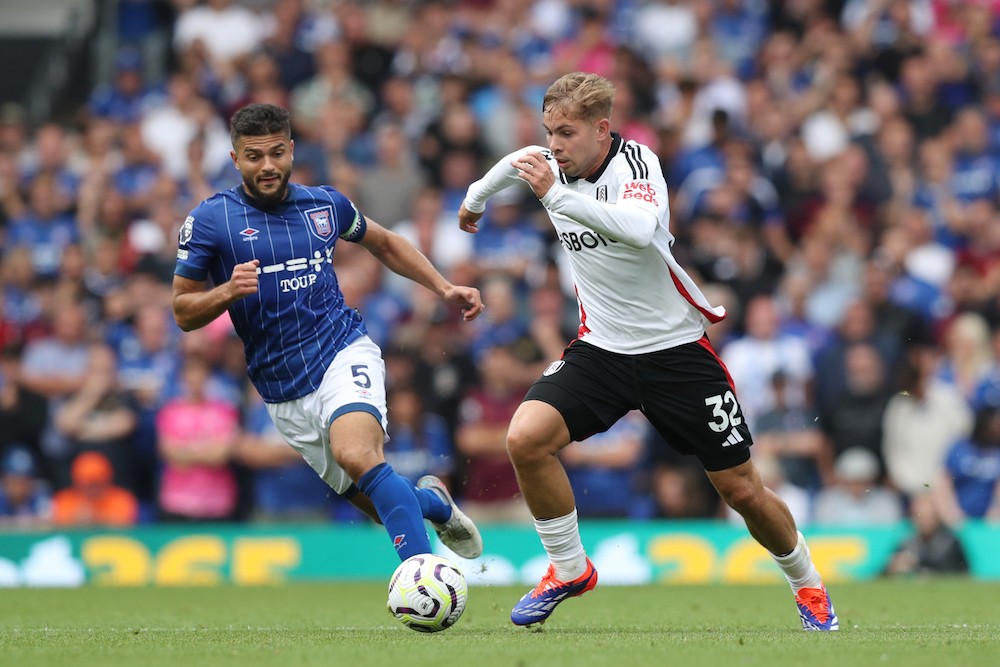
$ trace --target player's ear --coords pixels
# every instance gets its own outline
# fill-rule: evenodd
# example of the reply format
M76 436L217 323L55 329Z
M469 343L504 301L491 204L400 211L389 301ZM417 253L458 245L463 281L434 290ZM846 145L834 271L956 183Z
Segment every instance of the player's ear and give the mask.
M235 168L238 170L239 168L235 151L230 151L230 155L233 162Z
M291 161L294 162L294 151L295 143L293 139L289 139L289 150Z
M598 139L602 140L610 134L610 119L606 118L597 121L596 127L598 136Z

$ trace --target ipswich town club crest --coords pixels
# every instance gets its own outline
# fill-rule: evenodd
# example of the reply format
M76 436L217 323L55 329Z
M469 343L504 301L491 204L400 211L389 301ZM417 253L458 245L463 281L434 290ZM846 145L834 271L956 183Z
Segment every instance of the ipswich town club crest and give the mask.
M329 239L333 232L333 214L331 205L305 211L310 224L310 231L316 236L322 240Z

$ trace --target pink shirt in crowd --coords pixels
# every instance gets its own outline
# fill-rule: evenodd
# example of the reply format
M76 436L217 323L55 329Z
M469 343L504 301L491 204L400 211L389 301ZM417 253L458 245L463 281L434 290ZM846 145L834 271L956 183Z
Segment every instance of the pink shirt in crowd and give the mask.
M166 462L160 488L160 504L162 509L169 513L196 518L226 518L234 511L237 499L237 489L234 474L227 464L217 467L198 465L182 467ZM229 404L219 401L208 401L193 403L183 399L169 401L157 415L157 429L161 439L161 448L172 448L176 451L194 451L198 449L231 444L237 433L238 425L237 411Z

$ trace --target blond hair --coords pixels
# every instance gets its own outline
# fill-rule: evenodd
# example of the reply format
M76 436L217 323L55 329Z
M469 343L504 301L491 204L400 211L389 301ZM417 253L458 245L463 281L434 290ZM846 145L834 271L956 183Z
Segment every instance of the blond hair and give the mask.
M570 119L579 119L594 121L610 117L615 95L615 88L611 81L597 74L580 72L572 72L557 79L547 90L543 100L542 112L557 111Z

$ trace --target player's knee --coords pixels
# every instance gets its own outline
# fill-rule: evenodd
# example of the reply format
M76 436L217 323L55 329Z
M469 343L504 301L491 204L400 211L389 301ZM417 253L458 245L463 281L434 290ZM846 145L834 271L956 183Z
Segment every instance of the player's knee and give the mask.
M334 458L338 466L347 473L355 482L366 472L377 465L382 461L374 451L359 447L345 447L334 449Z
M723 499L729 506L742 515L751 514L755 513L762 500L758 488L751 484L741 482L720 490Z
M536 460L546 456L543 444L533 433L525 429L517 428L512 425L507 435L506 444L508 454L515 465L530 464Z

